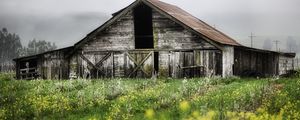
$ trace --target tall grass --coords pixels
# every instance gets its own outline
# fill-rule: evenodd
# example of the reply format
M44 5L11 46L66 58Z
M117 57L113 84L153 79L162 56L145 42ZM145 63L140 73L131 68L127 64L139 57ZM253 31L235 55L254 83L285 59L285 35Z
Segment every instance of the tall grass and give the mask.
M138 119L136 120L145 119L274 119L299 119L300 103L300 81L298 78L288 79L243 79L237 77L229 78L221 78L217 77L213 78L174 79L160 79L156 80L146 79L116 79L94 80L43 80L21 81L15 80L8 75L0 74L0 119Z

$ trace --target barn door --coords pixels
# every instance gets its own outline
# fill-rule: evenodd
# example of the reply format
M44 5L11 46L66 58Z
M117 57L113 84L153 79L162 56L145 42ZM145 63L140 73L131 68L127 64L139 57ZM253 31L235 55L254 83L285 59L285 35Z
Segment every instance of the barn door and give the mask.
M205 75L205 68L203 64L203 52L197 51L187 51L183 52L172 52L170 55L169 59L170 73L172 77L182 78L185 77L189 78L194 77L201 77Z
M154 52L146 51L138 51L136 52L126 52L126 64L125 62L126 69L125 73L127 77L142 77L146 78L151 77L154 70L153 62L154 60Z
M79 54L79 57L82 62L80 62L81 64L79 68L79 75L84 78L93 78L110 77L114 77L114 53L112 52L100 52L102 53L86 54Z
M182 76L185 77L193 77L198 73L195 71L194 64L194 52L183 52L181 55L181 60L182 64L181 68L182 72Z

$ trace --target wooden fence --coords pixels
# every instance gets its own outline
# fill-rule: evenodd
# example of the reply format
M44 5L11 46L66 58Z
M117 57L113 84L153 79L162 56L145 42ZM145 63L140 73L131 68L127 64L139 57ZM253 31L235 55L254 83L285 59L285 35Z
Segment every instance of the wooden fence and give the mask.
M11 73L15 71L15 64L11 63L0 63L0 72L5 73Z

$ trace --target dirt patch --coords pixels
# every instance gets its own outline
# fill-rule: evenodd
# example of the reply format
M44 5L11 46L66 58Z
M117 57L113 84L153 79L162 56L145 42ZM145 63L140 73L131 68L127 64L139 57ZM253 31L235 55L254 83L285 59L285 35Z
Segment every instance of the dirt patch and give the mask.
M279 91L283 89L284 85L285 84L274 84L272 85L274 89L274 90Z

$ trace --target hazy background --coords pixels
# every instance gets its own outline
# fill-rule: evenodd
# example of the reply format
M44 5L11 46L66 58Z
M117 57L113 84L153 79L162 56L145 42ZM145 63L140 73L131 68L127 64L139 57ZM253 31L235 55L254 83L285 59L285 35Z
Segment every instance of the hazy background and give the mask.
M259 48L263 47L275 50L275 45L274 40L279 40L279 47L281 51L300 51L300 0L161 0L173 4L174 4L189 12L195 16L220 30L246 46L250 46L250 33L253 32L256 37L254 39L254 47ZM111 14L125 7L135 0L0 0L0 27L6 27L10 32L14 32L20 35L22 43L26 45L28 41L34 38L44 40L55 42L59 48L73 45L75 43L83 38L87 34L102 24L111 17Z

